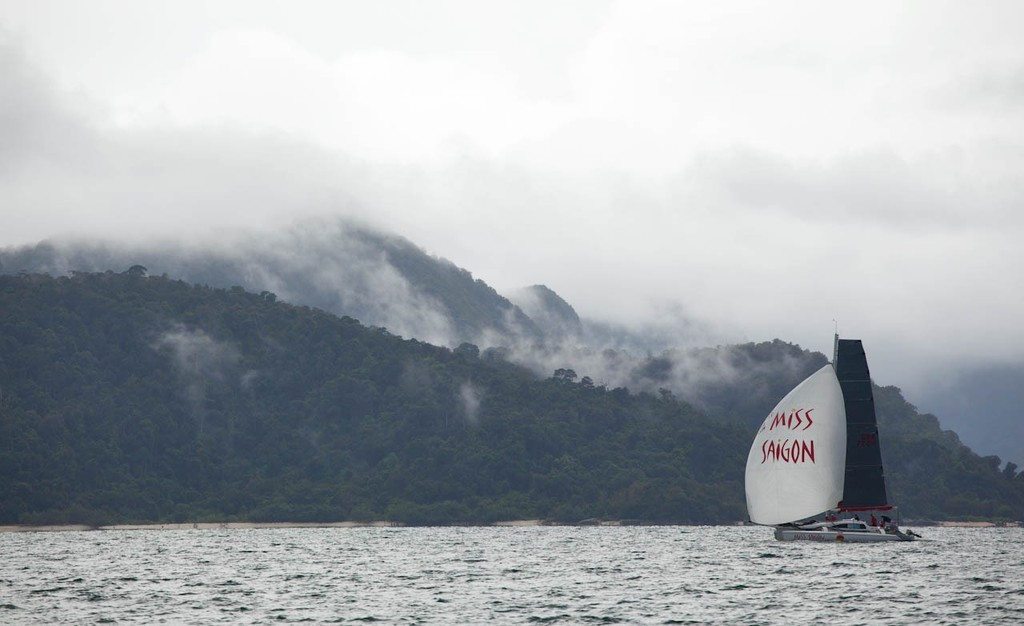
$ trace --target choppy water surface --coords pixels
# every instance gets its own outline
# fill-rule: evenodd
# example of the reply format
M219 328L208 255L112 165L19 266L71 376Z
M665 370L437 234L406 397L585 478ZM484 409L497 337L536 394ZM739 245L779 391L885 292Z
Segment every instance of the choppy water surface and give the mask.
M768 529L732 527L490 527L486 528L392 528L208 530L161 531L153 530L0 534L0 623L250 623L285 622L481 623L784 624L821 622L845 624L1024 624L1024 529L924 529L929 542L843 545L774 541Z

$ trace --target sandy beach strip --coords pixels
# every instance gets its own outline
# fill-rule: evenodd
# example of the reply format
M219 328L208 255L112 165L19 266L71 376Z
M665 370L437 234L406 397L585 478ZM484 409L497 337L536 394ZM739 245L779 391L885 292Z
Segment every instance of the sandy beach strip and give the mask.
M71 524L65 525L12 525L0 526L0 532L43 532L143 530L197 530L242 529L301 528L343 528L398 527L399 523L386 521L362 522L345 521L328 523L302 522L207 522L185 523L122 524L95 526Z
M0 525L0 532L60 532L147 530L195 530L313 528L383 528L404 527L401 523L389 521L358 522L350 521L321 523L313 522L207 522L185 523L124 524L95 526L75 524L59 525ZM544 520L512 520L492 523L493 526L508 527L524 527L545 525Z

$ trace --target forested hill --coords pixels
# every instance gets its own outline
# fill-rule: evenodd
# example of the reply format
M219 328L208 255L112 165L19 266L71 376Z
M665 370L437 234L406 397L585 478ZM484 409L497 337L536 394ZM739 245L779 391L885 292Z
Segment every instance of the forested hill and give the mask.
M467 344L452 350L394 336L324 312L277 301L273 294L192 286L134 268L124 273L0 276L0 523L89 523L163 521L319 521L388 519L412 524L470 522L533 518L572 522L592 517L685 522L729 522L745 518L741 476L752 429L736 420L709 417L667 393L633 395L622 389L608 389L565 367L546 380ZM962 516L1024 518L1024 478L972 453L890 389L878 389L886 458L893 492L907 516L940 518Z
M515 518L547 518L572 522L592 516L707 522L744 518L741 473L747 445L743 430L712 424L693 408L670 400L600 388L566 371L546 381L466 345L454 351L399 337L314 309L281 303L269 294L212 289L145 275L140 268L125 274L77 274L68 279L34 275L0 277L0 380L3 390L0 459L0 523L189 520L394 520L410 523L479 522Z

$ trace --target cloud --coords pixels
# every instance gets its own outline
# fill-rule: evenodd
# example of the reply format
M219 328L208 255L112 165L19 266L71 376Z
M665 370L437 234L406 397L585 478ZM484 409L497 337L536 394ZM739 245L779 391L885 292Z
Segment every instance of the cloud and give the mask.
M827 353L833 320L871 346L875 375L905 387L926 384L934 365L1019 360L1024 299L1014 287L1021 279L1024 121L1014 114L1020 91L1022 5L995 1L983 11L955 2L870 3L859 8L796 1L772 3L606 3L596 7L525 3L493 15L471 3L393 15L387 8L317 5L318 14L257 3L216 7L194 2L170 9L121 5L134 26L115 33L95 26L104 17L78 10L73 28L28 3L11 8L9 19L28 25L24 42L6 38L0 52L0 165L0 244L18 244L66 233L215 241L242 226L274 230L302 215L344 214L392 230L467 269L502 292L539 281L552 287L584 317L613 323L650 324L675 302L714 335L732 341L784 338ZM396 313L395 327L442 335L437 319L412 319ZM381 273L380 288L428 311L395 277ZM320 278L336 278L328 262Z
M96 139L86 122L91 111L87 104L77 103L68 95L60 93L30 62L19 41L0 27L0 104L0 136L4 137L0 145L0 186L33 168L63 168L81 171L83 167L81 156L89 154Z
M174 356L174 361L177 371L188 378L200 380L207 379L219 381L225 378L226 370L238 360L239 356L237 350L212 338L200 329L193 330L179 325L161 335L155 344L159 348L168 348Z
M1012 124L1016 123L1014 117L1024 101L1024 59L1017 58L990 66L982 65L964 69L946 78L944 82L934 88L933 95L940 106L948 109L951 114L978 114Z
M160 334L153 347L158 350L167 350L172 354L175 370L183 386L183 392L193 416L202 430L206 414L206 390L211 382L221 382L234 375L240 356L237 350L231 345L215 340L200 329L190 329L180 324ZM251 382L252 372L243 373L240 381L244 384Z
M458 392L458 398L463 417L467 423L474 425L478 424L481 404L484 396L483 390L470 381L464 381L460 386Z
M314 291L324 299L316 304L328 310L342 311L369 324L387 328L393 333L441 345L450 345L456 338L448 312L442 304L409 281L388 256L411 244L396 237L367 230L359 225L338 220L314 219L309 221L292 224L277 232L255 236L236 232L234 236L218 243L213 252L224 260L243 267L249 284L272 291L287 301L300 301ZM393 243L389 252L388 241Z
M358 190L363 168L345 157L280 133L218 126L177 127L167 124L125 127L111 124L112 110L58 89L14 42L4 40L0 48L0 80L5 96L0 102L0 128L5 136L0 151L0 204L8 225L2 235L2 244L21 243L68 234L113 237L124 239L193 237L255 226L272 229L297 217L347 209L353 205L349 184Z
M182 127L213 125L285 133L318 146L343 150L373 160L421 161L458 155L466 145L482 153L499 154L520 143L545 134L563 117L556 103L523 99L518 92L515 75L499 67L489 67L455 58L424 58L389 50L355 50L335 59L323 59L286 37L264 29L232 29L215 33L200 51L156 90L123 96L114 114L120 124L140 128L169 123Z
M750 213L765 212L807 223L832 224L845 228L915 231L989 231L1001 229L1016 217L1010 198L1018 196L1022 190L1018 177L1010 175L1013 168L1002 167L1008 158L1020 162L1024 155L1007 155L997 146L983 143L968 147L950 147L919 158L905 158L888 149L848 154L838 158L813 161L787 158L777 154L741 149L705 153L696 159L687 179L698 182L696 191L710 203L734 208L738 218ZM977 195L978 169L985 169L991 189L984 195Z

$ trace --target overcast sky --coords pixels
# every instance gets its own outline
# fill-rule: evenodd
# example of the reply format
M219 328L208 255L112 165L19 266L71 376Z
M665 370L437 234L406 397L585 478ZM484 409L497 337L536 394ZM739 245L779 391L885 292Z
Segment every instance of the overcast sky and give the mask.
M25 244L60 235L203 237L240 228L269 230L304 215L351 215L391 230L473 272L500 291L540 282L552 287L587 317L632 322L652 321L679 311L714 324L722 341L783 339L829 354L834 318L842 335L864 339L877 381L912 388L943 371L986 363L1021 363L1024 343L1024 2L689 2L271 1L0 0L0 245Z

